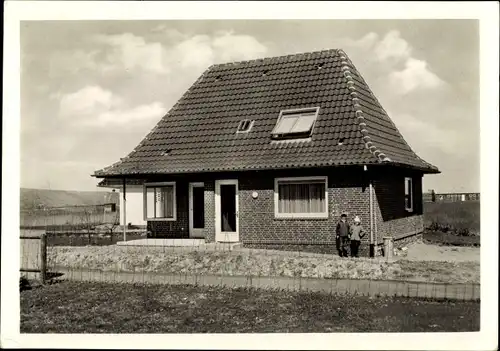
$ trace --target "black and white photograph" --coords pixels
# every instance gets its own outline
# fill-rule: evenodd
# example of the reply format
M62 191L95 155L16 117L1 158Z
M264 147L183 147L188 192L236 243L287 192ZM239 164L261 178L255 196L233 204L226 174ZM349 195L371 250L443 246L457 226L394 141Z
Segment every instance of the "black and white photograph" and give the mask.
M403 10L402 3L260 2L68 2L7 1L4 47L4 104L2 226L2 344L11 347L83 347L95 335L114 347L236 348L289 349L496 349L498 332L498 3L411 3Z

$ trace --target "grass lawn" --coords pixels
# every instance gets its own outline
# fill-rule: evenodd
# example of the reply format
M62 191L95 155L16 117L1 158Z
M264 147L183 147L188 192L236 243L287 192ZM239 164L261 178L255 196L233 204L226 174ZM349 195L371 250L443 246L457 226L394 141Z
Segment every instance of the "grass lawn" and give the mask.
M426 230L423 234L423 239L427 242L433 244L452 246L469 246L480 247L480 236L460 236L449 232L445 233L445 232Z
M424 223L425 227L429 227L434 223L442 227L446 227L452 230L458 230L465 229L470 231L473 233L480 233L480 201L467 201L465 202L435 202L437 203L427 202L424 203Z
M337 296L319 293L257 290L240 288L236 289L212 287L115 284L77 282L64 282L21 292L21 333L220 333L279 332L447 332L479 331L480 321L480 303L440 301L404 298L374 298L355 296Z

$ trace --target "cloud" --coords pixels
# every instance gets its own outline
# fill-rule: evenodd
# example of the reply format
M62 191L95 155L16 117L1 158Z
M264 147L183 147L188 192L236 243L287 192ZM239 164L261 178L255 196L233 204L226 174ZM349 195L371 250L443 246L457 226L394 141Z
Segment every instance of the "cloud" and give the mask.
M64 95L59 94L53 94L51 97L56 99L60 97L60 113L65 116L84 115L94 113L97 111L110 109L120 105L123 103L122 99L113 94L112 92L104 89L99 86L92 85L83 88L75 92Z
M399 31L391 31L386 34L384 38L375 45L374 51L375 55L379 61L396 60L396 61L408 59L410 57L412 49L407 41L401 38Z
M436 149L444 153L450 155L454 155L459 147L461 140L460 134L457 130L450 128L441 128L433 124L416 117L410 114L403 113L397 114L387 111L410 146L419 145L418 149L414 150L418 155L431 162ZM426 140L422 144L422 139Z
M152 102L154 103L141 105L128 109L116 109L104 112L100 114L94 119L90 119L86 121L86 125L99 126L128 125L132 123L145 123L149 124L152 122L156 122L162 118L166 111L166 110L163 104L159 102Z
M75 124L79 125L100 127L111 126L130 126L131 123L145 123L149 125L152 119L158 120L162 117L166 110L163 104L159 102L155 102L136 106L128 106L123 98L99 86L87 86L75 92L64 95L56 94L52 97L59 100L59 112L61 117L68 119Z
M114 70L118 69L128 71L136 69L140 69L149 72L164 74L169 72L169 70L166 64L166 51L160 42L147 42L143 37L135 35L131 33L124 33L116 35L97 35L93 37L93 41L106 45L105 54L105 62L103 65L104 71Z
M391 94L404 95L414 91L425 90L434 90L444 86L445 82L435 73L430 70L428 64L424 59L413 57L413 48L401 35L399 31L389 31L381 39L377 34L372 32L357 40L346 38L340 40L339 43L345 47L348 52L360 66L370 66L370 71L382 72L386 75L379 79L382 85L386 85L392 87Z
M247 35L235 35L230 32L226 32L219 35L213 39L212 44L215 51L219 54L218 56L221 61L248 60L262 57L268 51L267 47L251 36Z
M268 50L266 46L253 37L248 35L237 35L231 32L219 32L212 36L206 35L196 35L180 42L170 50L175 61L179 63L183 67L206 68L215 63L219 63L242 60L247 60L262 57Z
M392 72L389 77L389 80L392 86L397 90L399 94L405 94L418 89L434 89L443 86L445 83L434 73L428 70L426 61L410 58L406 61L404 70Z

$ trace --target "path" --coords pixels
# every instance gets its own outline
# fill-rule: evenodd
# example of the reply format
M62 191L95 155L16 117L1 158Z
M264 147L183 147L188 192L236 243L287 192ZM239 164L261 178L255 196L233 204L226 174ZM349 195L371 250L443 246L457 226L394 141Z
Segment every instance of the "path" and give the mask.
M413 297L442 298L461 300L473 300L480 299L480 284L453 284L418 282L366 280L330 279L302 278L274 277L213 276L181 275L172 275L156 273L136 272L114 272L83 270L71 270L64 268L58 268L53 270L63 274L63 279L85 281L116 282L163 284L171 284L176 285L181 284L236 287L249 287L269 289L283 289L296 291L298 290L333 293L344 293L374 296L379 295Z

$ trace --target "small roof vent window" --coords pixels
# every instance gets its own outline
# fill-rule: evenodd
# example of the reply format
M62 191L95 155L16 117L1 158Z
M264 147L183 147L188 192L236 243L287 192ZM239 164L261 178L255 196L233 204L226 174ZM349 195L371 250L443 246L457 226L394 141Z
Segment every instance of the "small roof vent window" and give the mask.
M246 133L250 131L252 127L254 122L253 120L245 119L243 120L241 120L239 124L237 129L237 133Z
M319 112L319 107L312 108L298 109L288 110L284 110L280 112L277 123L272 132L272 137L275 139L287 138L294 139L310 137Z
M319 63L317 67L318 69L322 69L324 67L324 63Z
M265 70L264 72L263 70L262 76L267 76L269 72L269 70Z

